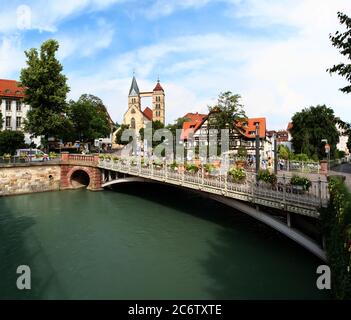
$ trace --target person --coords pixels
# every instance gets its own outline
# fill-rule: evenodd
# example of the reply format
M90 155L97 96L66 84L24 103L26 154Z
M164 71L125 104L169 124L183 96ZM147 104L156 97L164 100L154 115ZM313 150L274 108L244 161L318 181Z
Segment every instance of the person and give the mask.
M271 172L273 168L273 163L271 157L269 157L268 160L268 168L267 169Z

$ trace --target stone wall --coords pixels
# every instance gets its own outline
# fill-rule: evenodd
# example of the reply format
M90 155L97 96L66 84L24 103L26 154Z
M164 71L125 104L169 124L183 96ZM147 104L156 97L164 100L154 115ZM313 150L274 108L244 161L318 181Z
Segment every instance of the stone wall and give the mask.
M13 167L0 167L0 196L9 195L23 194L37 192L60 190L61 170L59 165L43 165L37 166L32 164L31 166L26 165Z

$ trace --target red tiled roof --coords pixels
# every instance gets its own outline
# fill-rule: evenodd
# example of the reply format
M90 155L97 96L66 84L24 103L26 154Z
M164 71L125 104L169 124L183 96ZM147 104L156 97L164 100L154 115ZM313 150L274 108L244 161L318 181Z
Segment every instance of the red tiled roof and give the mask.
M153 117L153 111L148 107L146 107L143 112L144 116L149 120L152 121Z
M188 119L183 123L183 127L181 136L181 140L188 139L189 136L191 132L196 132L201 126L207 117L207 115L206 114L192 113L187 113L183 118Z
M290 122L289 121L287 129L288 131L292 129L293 128L293 124L294 123Z
M153 91L164 91L164 90L160 84L159 80Z
M5 97L16 97L23 98L25 95L25 88L19 87L19 85L17 81L13 80L8 80L0 79L0 96Z
M189 119L186 121L200 121L202 122L207 116L206 114L192 113L187 113L183 118Z
M237 126L245 129L245 131L244 135L249 138L254 138L255 136L256 128L256 124L258 121L259 125L259 137L261 138L265 138L266 136L266 118L247 118L247 119L238 123ZM242 123L245 122L248 124L245 126L243 126Z

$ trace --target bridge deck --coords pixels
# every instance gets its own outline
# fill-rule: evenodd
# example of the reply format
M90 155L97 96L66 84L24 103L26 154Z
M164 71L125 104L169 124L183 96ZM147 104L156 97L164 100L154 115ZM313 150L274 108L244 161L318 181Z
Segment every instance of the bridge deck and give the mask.
M254 176L248 177L246 184L234 183L227 180L227 175L209 176L205 176L203 172L199 172L195 174L174 171L167 167L163 167L158 169L152 165L145 167L104 160L99 160L99 168L143 178L188 188L203 191L209 193L265 206L312 217L319 218L318 208L327 206L328 202L328 194L326 186L321 187L321 182L314 182L310 191L302 194L295 194L287 187L268 188L267 186L262 186L254 182ZM114 184L109 180L108 185Z

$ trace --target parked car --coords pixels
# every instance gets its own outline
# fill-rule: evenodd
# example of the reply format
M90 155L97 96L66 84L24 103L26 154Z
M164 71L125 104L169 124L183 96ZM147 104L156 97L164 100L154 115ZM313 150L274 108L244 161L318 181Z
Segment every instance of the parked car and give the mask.
M15 157L25 158L27 162L28 161L32 162L39 161L46 161L50 160L50 159L49 155L38 149L18 149L17 148Z

